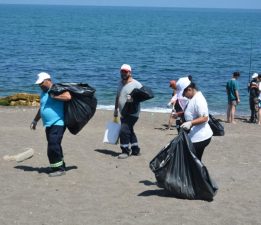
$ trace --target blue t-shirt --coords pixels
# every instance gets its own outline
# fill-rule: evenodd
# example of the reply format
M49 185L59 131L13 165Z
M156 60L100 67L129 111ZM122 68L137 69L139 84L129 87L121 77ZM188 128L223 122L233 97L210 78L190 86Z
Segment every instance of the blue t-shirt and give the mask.
M237 100L236 93L237 90L238 92L239 86L237 80L233 79L232 79L228 81L226 86L228 93L228 101L233 101Z
M40 100L40 108L41 116L43 123L44 127L49 127L53 125L65 126L64 125L64 102L62 101L56 100L50 97L48 93L49 92L42 92Z

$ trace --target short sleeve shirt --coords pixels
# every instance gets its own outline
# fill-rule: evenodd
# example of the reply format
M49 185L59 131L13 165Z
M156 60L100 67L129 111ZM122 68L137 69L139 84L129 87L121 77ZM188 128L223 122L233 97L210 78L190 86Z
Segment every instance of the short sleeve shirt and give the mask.
M236 93L237 90L238 92L239 86L237 80L233 79L232 79L228 81L226 85L227 90L228 94L228 101L233 101L237 100Z
M194 96L193 98L189 100L188 104L185 110L184 116L186 121L191 121L199 117L206 116L210 115L209 114L208 110L208 106L205 98L199 90ZM191 139L192 143L200 142L208 139L212 137L213 133L208 123L209 122L206 122L201 124L193 126L192 127L188 135Z
M49 127L53 125L65 126L64 125L64 103L65 102L54 99L49 96L48 92L42 92L40 99L40 111L42 120L44 127Z
M121 81L118 86L117 94L119 97L119 111L121 112L127 100L127 95L128 95L136 88L140 89L142 86L142 84L136 80L134 79L132 79L132 81L124 85L123 85ZM139 103L138 112L130 115L133 116L138 117L140 112L140 105Z

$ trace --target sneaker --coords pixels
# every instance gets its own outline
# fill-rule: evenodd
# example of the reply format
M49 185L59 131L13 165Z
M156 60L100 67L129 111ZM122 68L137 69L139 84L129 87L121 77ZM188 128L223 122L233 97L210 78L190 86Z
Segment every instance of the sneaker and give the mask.
M134 153L131 155L136 156L141 156L141 153L139 151L138 153Z
M125 159L129 157L130 156L126 153L121 153L118 157L118 159Z
M65 170L57 170L59 171L55 171L48 174L50 175L47 176L51 177L54 177L61 176L66 174Z
M140 148L138 146L134 146L130 149L132 149L132 155L139 156L140 154Z

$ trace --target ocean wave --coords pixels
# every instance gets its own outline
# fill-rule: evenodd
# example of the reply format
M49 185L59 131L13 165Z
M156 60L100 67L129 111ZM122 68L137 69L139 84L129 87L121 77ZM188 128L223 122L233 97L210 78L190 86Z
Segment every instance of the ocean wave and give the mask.
M171 113L171 108L155 107L142 107L141 110L143 112L160 113ZM106 110L112 110L110 111L114 110L114 105L99 105L98 104L97 109ZM225 114L224 112L212 111L209 112L213 115L220 115L224 116Z

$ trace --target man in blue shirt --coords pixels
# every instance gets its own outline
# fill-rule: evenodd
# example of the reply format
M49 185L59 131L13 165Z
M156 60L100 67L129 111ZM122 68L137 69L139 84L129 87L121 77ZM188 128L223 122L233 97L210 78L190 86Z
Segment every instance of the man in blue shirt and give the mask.
M30 127L35 131L37 123L41 118L45 128L47 141L48 143L47 153L50 164L51 171L49 174L50 177L65 175L65 163L63 157L63 152L61 144L63 136L65 130L64 117L64 101L68 101L71 100L71 96L68 91L61 94L57 96L51 95L48 93L53 84L51 80L51 76L48 73L42 72L38 74L38 78L35 84L38 84L42 91L40 98L40 108L37 113Z
M228 98L227 118L227 122L230 123L235 123L234 118L236 107L240 102L239 93L239 87L237 79L239 78L240 74L240 73L236 71L236 72L233 73L232 79L227 82L226 86L226 90Z

